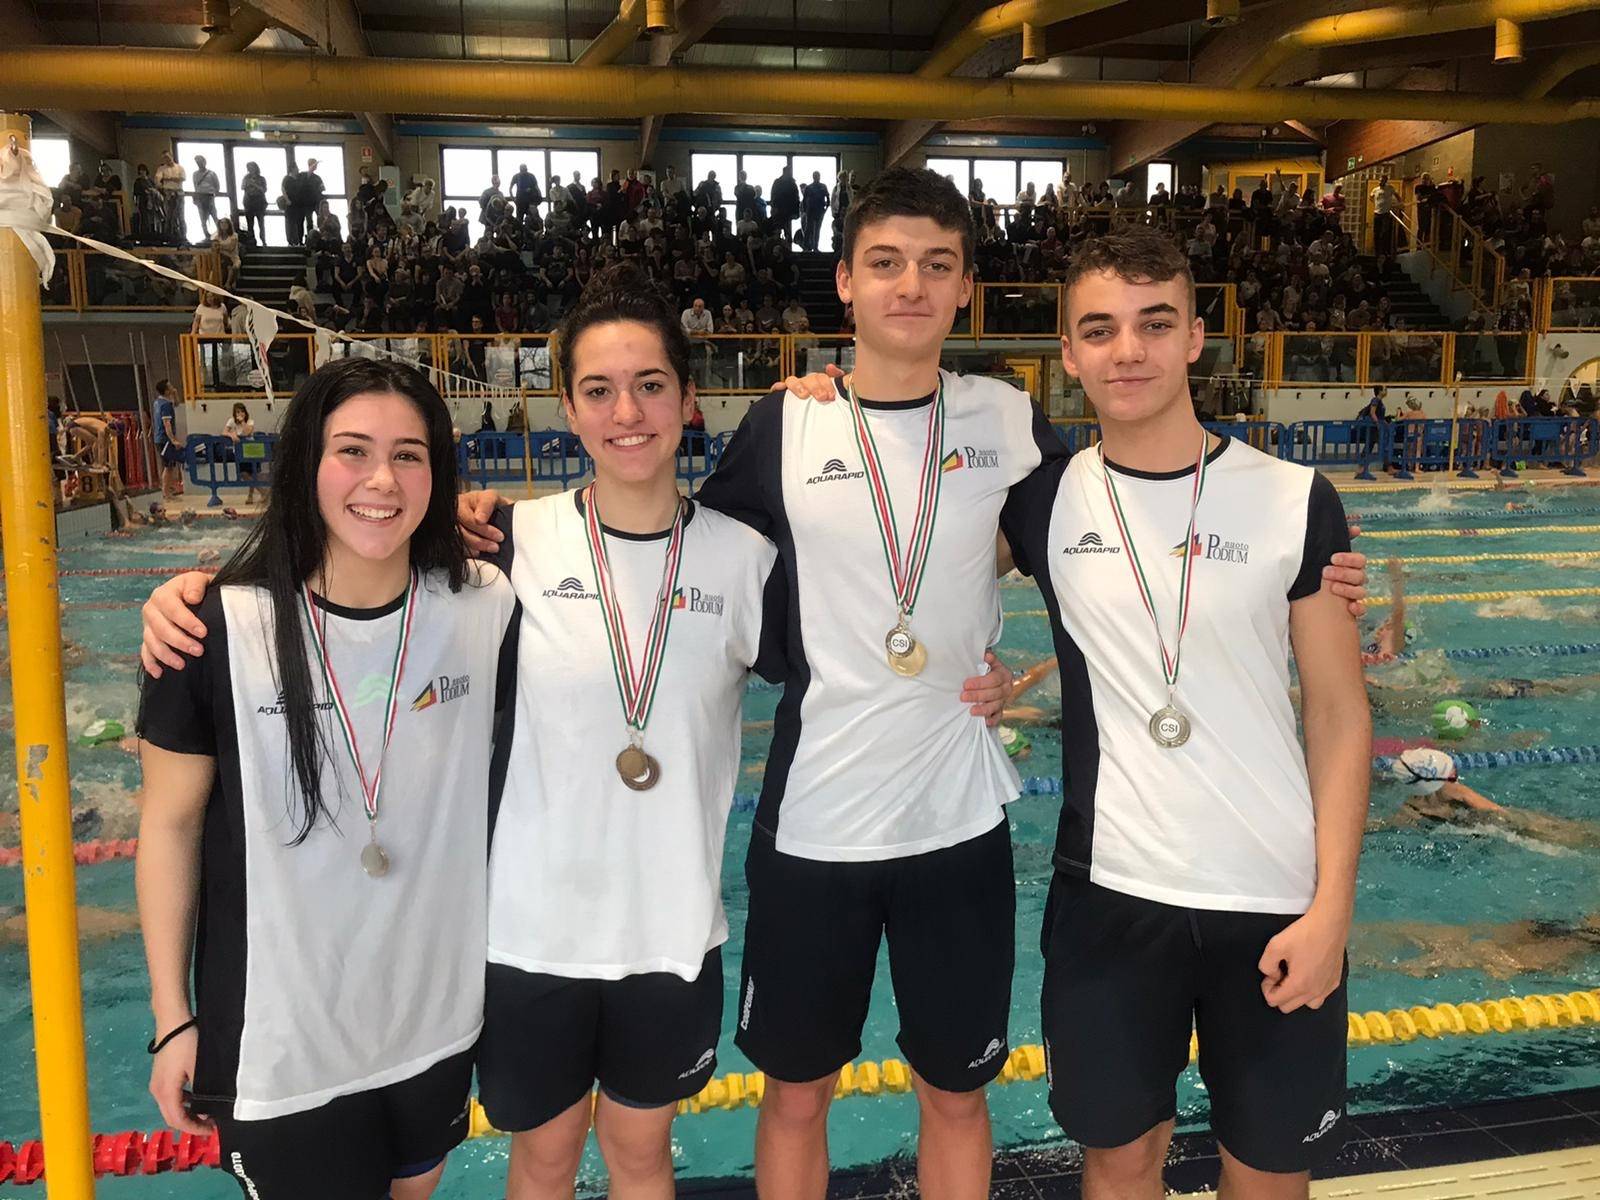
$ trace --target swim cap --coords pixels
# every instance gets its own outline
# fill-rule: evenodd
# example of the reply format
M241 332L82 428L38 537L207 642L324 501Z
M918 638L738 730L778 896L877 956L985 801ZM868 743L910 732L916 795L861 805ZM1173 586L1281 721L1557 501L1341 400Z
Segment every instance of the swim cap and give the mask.
M1482 717L1470 703L1459 699L1439 700L1433 708L1432 719L1433 728L1436 736L1443 739L1457 739L1465 737L1471 730L1482 723Z
M1407 621L1404 627L1404 641L1406 645L1412 644L1417 638L1420 632L1418 628L1413 622Z
M81 731L79 741L82 746L97 746L104 743L119 741L125 734L125 729L121 722L111 719L100 719L90 723Z
M1415 747L1404 751L1392 761L1391 772L1399 782L1410 785L1410 791L1420 795L1428 795L1438 791L1447 782L1458 780L1458 770L1452 757L1445 751L1428 747Z

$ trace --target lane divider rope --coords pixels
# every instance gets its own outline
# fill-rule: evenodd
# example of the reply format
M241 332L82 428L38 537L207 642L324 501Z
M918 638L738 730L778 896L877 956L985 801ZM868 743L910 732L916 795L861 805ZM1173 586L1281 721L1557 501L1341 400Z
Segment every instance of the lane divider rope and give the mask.
M1347 1014L1347 1046L1356 1047L1529 1031L1559 1030L1600 1024L1600 989L1429 1005ZM137 1131L95 1135L92 1148L95 1175L131 1176L186 1171L220 1165L220 1148L216 1134L200 1136L162 1130L147 1134ZM906 1094L912 1090L911 1067L901 1059L892 1058L845 1064L836 1079L835 1098ZM765 1094L765 1076L759 1072L733 1073L711 1079L697 1095L678 1104L680 1115L760 1106ZM43 1146L37 1139L20 1143L0 1142L0 1183L33 1184L44 1178ZM1042 1080L1047 1070L1043 1045L1027 1044L1011 1049L995 1082L1002 1085ZM499 1136L475 1096L470 1103L468 1138ZM1190 1035L1189 1062L1197 1061L1198 1040Z

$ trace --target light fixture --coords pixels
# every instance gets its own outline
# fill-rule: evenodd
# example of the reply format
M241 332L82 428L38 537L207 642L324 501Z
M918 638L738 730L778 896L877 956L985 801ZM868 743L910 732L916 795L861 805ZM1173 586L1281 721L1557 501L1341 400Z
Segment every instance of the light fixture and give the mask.
M1495 22L1495 41L1493 61L1497 64L1513 64L1522 62L1524 58L1521 26L1516 22L1503 18L1497 18Z
M650 33L676 33L675 8L674 0L646 0L646 31Z
M1241 19L1240 0L1207 0L1205 22L1208 26L1215 27L1227 26L1237 24Z
M1021 62L1025 65L1036 65L1046 62L1048 58L1045 48L1044 32L1038 25L1025 21L1022 26L1022 45Z
M209 34L228 32L231 30L231 16L228 0L201 0L201 30Z

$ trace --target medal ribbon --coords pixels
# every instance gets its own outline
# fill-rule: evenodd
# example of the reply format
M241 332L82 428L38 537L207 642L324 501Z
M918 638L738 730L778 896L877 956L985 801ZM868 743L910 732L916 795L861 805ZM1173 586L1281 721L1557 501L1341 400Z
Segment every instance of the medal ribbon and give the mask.
M906 553L903 557L891 497L872 431L852 387L849 391L849 404L854 432L872 494L873 508L899 614L905 619L913 612L923 578L934 528L942 479L941 465L944 415L944 382L941 374L936 398L930 408L924 457L918 486L917 503Z
M1195 469L1191 508L1184 544L1183 564L1181 576L1177 635L1173 650L1169 653L1154 606L1152 592L1133 539L1130 533L1111 470L1106 465L1102 442L1098 450L1101 468L1116 526L1127 554L1141 600L1155 630L1161 655L1164 678L1170 694L1175 689L1179 674L1182 639L1188 623L1193 575L1192 566L1196 519L1207 467L1207 436L1203 430L1200 449Z
M621 607L617 598L592 484L583 495L588 547L595 570L613 671L627 726L642 736L649 717L663 664L680 564L686 506L680 501L669 536L661 583L653 609L640 669L636 672Z
M320 617L309 583L304 584L300 597L312 635L312 644L330 693L333 705L349 756L360 780L365 809L370 824L378 819L384 760L397 718L400 686L412 628L418 584L417 574L414 570L409 578L389 684L383 729L383 736L375 772L369 781L356 739L351 715L338 683L327 648L325 615Z

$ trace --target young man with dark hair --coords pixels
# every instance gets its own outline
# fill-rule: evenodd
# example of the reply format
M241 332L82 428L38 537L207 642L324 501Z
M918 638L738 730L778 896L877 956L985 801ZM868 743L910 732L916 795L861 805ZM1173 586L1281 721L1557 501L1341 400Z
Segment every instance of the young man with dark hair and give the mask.
M1011 843L1003 806L1018 795L1018 779L992 731L947 699L1000 636L999 600L991 548L1007 489L1063 447L1047 428L1043 442L1028 395L996 381L940 371L942 344L972 293L972 233L967 203L948 181L926 170L891 169L858 193L846 221L836 287L857 314L856 371L835 405L804 404L776 392L753 405L699 499L760 529L777 543L787 579L786 680L747 863L750 904L735 1015L736 1042L768 1077L755 1148L758 1186L766 1200L820 1200L827 1186L827 1115L838 1070L858 1054L880 946L886 937L905 1053L920 1103L919 1184L925 1197L978 1197L986 1194L992 1148L983 1088L1006 1063L1015 920Z
M1186 1064L1193 1025L1222 1159L1222 1195L1263 1200L1308 1196L1309 1167L1341 1142L1345 1076L1344 958L1367 803L1370 726L1355 624L1343 601L1322 585L1322 565L1350 543L1338 492L1318 473L1205 431L1195 416L1187 376L1205 341L1186 260L1167 237L1151 229L1089 240L1067 268L1063 363L1095 405L1103 438L1095 452L1049 463L1010 493L1001 524L1017 567L1037 578L1049 612L1061 672L1064 796L1045 922L1043 1018L1052 1110L1068 1134L1085 1145L1085 1200L1157 1196L1175 1112L1174 1082ZM1298 740L1288 672L1291 645L1301 681L1305 749Z

